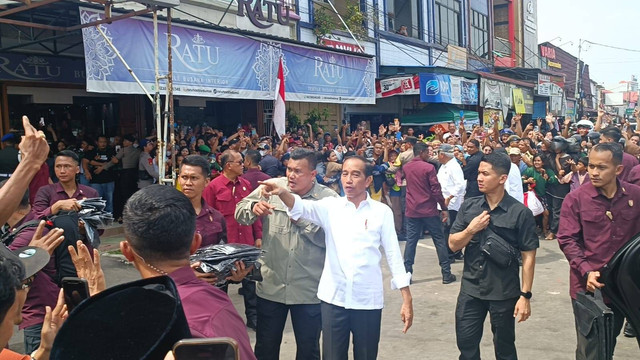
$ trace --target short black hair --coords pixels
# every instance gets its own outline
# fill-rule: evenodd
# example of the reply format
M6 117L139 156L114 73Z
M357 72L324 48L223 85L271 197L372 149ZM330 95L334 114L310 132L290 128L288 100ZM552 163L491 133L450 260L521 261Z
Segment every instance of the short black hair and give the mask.
M4 321L8 311L14 305L17 290L19 287L25 271L22 263L8 258L0 257L0 322Z
M600 131L601 136L603 136L609 138L613 140L613 142L619 142L622 137L622 135L621 130L614 126L608 126Z
M582 163L585 167L587 167L589 163L588 157L587 156L583 156L578 159L578 162Z
M108 142L108 138L106 134L101 134L97 136L96 139L97 140L99 140L101 138L105 138Z
M374 166L363 157L359 155L353 155L345 158L343 165L348 160L357 160L361 161L364 165L365 175L366 177L373 176L373 174Z
M200 155L189 155L184 157L181 163L180 171L184 165L196 167L200 167L203 175L205 178L209 178L211 173L210 165L206 158Z
M420 154L428 149L428 147L425 143L421 142L417 142L413 148L413 153L415 157L421 156L420 155Z
M220 165L223 169L224 168L226 164L232 161L233 161L234 155L235 153L239 153L237 151L228 149L223 152L219 159Z
M612 158L614 165L621 165L623 158L623 150L621 144L617 143L602 143L602 142L592 147L592 151L599 152L603 152L608 151L612 153Z
M492 167L494 171L496 171L500 175L508 175L511 168L511 162L509 156L504 153L499 152L495 151L490 154L483 155L481 162L488 162Z
M23 209L27 208L30 204L30 200L29 199L30 195L29 188L27 188L17 208L18 209ZM6 179L0 182L0 188L2 188L7 183L9 179Z
M404 140L405 143L410 143L412 145L416 145L416 144L418 140L416 137L412 136L407 136Z
M245 155L245 159L249 159L252 165L258 165L262 158L262 157L259 151L255 150L247 150Z
M144 188L133 194L125 205L123 212L123 225L126 238L139 256L143 257L146 262L168 260L185 260L189 258L189 252L193 239L196 227L196 215L192 204L186 196L171 186L155 184Z
M80 162L78 155L74 152L70 150L62 150L55 155L55 159L57 159L59 157L68 157L72 159L76 164L79 164Z
M468 139L468 143L472 143L476 148L480 149L480 142L478 140L474 139L470 139L469 141Z
M317 159L315 151L309 149L303 148L295 148L290 154L290 160L299 160L306 159L311 170L315 170L317 165Z

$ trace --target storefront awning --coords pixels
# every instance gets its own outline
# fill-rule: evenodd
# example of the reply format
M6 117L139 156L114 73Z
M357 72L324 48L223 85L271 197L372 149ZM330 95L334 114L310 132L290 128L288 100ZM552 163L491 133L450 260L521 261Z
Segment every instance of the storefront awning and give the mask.
M460 119L460 109L453 106L442 104L433 104L414 114L405 116L400 119L403 126L425 126L443 123L449 123L451 122L458 123ZM479 114L474 111L462 110L464 113L465 121L468 123L479 123Z

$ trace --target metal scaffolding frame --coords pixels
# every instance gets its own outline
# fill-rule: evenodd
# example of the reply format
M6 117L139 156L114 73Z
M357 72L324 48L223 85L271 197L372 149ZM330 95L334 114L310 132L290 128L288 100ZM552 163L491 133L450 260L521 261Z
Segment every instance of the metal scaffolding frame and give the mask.
M18 14L45 6L70 2L65 0L7 0L18 6L0 5L0 24L5 24L28 27L34 29L49 30L63 33L54 37L38 40L33 40L28 44L36 44L45 41L65 37L83 28L90 27L95 27L123 64L153 105L158 141L157 150L158 154L157 159L160 175L159 184L175 184L175 153L171 152L171 161L172 169L170 178L165 176L167 145L174 147L175 143L174 132L174 119L172 73L171 24L171 8L166 8L167 14L168 70L167 74L161 75L159 65L158 22L158 11L162 9L157 6L148 6L144 9L112 16L113 0L95 0L73 1L78 4L85 3L104 5L104 18L99 20L84 24L78 24L70 26L61 26L7 18L7 16ZM155 82L155 92L153 96L148 92L134 72L129 66L124 58L102 30L99 25L110 24L116 21L146 14L153 13L154 35ZM165 106L164 113L162 109L162 102L159 85L161 80L166 81Z

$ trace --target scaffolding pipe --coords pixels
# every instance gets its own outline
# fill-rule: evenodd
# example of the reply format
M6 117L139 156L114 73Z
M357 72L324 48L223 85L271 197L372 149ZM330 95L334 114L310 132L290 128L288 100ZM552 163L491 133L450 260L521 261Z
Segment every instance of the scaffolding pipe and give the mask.
M171 183L175 185L176 177L176 159L175 148L176 150L175 141L174 112L173 89L172 53L172 18L171 9L167 8L167 42L168 56L167 60L168 64L167 80L167 87L169 123L170 136L171 158Z
M154 7L153 14L154 42L154 57L155 79L155 91L154 98L156 126L157 144L157 154L156 158L158 167L159 177L158 182L161 183L164 178L164 163L163 154L165 153L163 150L165 141L163 136L164 130L162 119L160 92L160 83L159 60L158 28L157 7Z

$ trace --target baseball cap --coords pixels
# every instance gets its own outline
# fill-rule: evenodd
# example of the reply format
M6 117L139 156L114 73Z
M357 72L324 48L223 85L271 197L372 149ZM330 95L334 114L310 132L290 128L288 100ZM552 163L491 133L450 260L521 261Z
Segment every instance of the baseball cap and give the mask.
M200 145L198 148L199 151L202 152L210 153L211 152L211 148L208 146L204 145Z
M594 126L592 122L586 119L579 120L576 124L577 127L587 127L591 129Z
M519 148L515 147L510 147L508 150L508 154L511 155L521 155L521 152Z
M502 135L507 134L512 135L514 134L513 130L509 129L510 128L507 128L500 130L500 134Z
M261 150L270 150L270 146L269 145L264 143L260 143L258 146L258 149Z
M12 133L10 133L3 136L0 141L3 142L15 139L15 135Z
M148 143L152 142L151 140L145 139L141 139L139 142L139 146L142 148L144 148Z
M454 146L449 144L441 144L438 150L441 154L442 153L447 156L452 157L454 156Z
M443 140L446 140L444 141L448 140L448 139L451 135L451 133L447 133L443 135Z
M29 246L23 247L13 251L3 244L0 247L0 256L6 258L21 262L25 268L25 275L24 279L20 279L23 281L31 277L41 270L50 260L50 256L48 252L41 248Z

